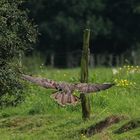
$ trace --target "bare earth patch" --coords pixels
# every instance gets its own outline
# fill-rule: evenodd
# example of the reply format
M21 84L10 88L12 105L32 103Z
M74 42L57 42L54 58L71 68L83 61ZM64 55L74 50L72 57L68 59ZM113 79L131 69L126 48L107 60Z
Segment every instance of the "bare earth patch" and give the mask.
M81 131L81 133L87 136L88 137L89 137L96 134L96 133L100 133L101 132L108 127L116 123L117 123L126 118L127 117L121 116L117 116L113 115L106 118L106 119L99 122L94 125L92 125L86 129Z
M139 119L135 119L130 121L126 123L117 130L113 133L119 134L129 131L136 128L140 127L140 117Z

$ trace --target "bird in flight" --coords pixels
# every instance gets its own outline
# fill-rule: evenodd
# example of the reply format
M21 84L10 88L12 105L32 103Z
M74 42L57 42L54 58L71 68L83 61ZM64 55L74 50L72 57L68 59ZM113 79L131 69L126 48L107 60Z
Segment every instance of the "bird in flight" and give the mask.
M62 82L58 82L53 80L37 77L35 77L27 75L22 74L22 79L29 81L38 85L45 88L50 89L55 89L56 91L51 94L51 98L55 100L58 104L62 106L69 105L76 105L80 99L75 95L73 94L75 90L76 91L80 92L80 94L86 94L95 92L99 92L99 91L107 89L113 86L115 84L109 83L100 84L84 83L74 83Z

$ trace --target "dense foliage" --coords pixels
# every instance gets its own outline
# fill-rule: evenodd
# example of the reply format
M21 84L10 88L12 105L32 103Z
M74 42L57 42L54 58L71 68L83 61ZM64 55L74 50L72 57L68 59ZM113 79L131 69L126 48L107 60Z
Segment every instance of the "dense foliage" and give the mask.
M122 53L127 50L132 51L130 50L135 49L139 47L140 15L140 3L135 0L130 0L124 1L120 0L116 1L108 0L72 0L68 1L64 0L31 0L27 6L29 7L31 11L30 16L34 18L36 22L39 26L39 29L41 34L40 38L40 42L37 49L46 54L48 52L63 53L72 51L80 49L82 45L82 39L83 29L88 26L91 30L91 51L95 53L99 53L106 52L118 54ZM64 61L65 56L61 61Z
M24 9L23 11L23 5L22 7L23 1L21 0L1 0L0 3L0 105L16 104L16 103L20 101L21 95L22 97L21 91L18 90L22 88L22 87L20 83L19 82L17 68L15 68L19 65L17 60L16 65L14 61L19 58L20 54L24 51L28 49L29 49L30 45L36 41L36 30L33 26L31 22L28 21L27 13Z

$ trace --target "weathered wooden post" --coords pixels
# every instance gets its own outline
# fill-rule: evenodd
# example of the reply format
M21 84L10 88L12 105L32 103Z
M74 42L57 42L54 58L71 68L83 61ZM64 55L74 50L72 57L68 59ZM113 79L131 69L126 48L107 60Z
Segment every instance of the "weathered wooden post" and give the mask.
M81 82L83 83L87 83L88 81L88 72L89 56L89 47L90 33L90 29L86 29L84 30L83 43L83 48L81 62ZM80 95L82 110L82 116L84 120L89 119L90 117L90 101L88 95L86 97L82 92Z

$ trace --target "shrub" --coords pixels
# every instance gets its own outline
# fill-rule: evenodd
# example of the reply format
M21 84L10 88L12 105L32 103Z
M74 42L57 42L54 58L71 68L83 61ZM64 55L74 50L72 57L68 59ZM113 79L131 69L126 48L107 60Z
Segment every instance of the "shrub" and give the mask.
M22 92L22 84L20 83L18 70L19 66L19 62L14 60L18 60L20 55L21 54L26 50L30 48L32 44L36 42L37 32L36 27L28 20L27 11L24 10L24 5L23 7L24 1L22 0L1 0L0 3L0 105L16 105L20 100L21 102Z

